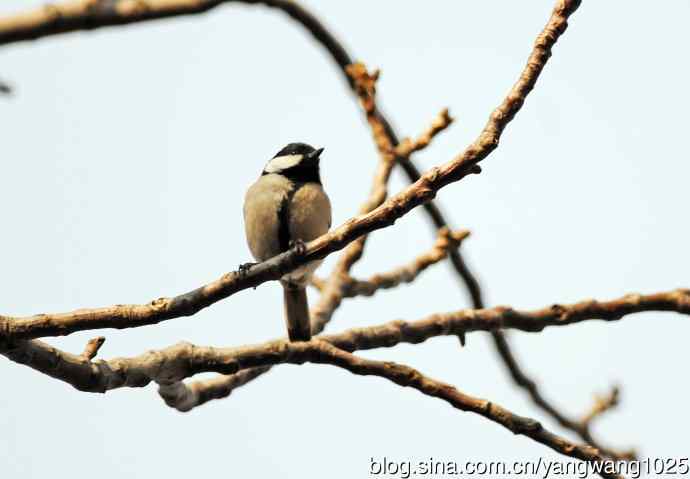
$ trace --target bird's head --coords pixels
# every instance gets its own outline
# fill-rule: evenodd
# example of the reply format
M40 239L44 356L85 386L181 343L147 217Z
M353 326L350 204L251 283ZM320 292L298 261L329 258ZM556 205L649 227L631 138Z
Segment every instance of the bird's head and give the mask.
M263 170L262 175L273 174L277 174L282 175L293 181L300 182L312 182L321 183L319 170L320 156L324 149L322 148L316 149L309 145L304 143L290 143L280 150L266 165Z

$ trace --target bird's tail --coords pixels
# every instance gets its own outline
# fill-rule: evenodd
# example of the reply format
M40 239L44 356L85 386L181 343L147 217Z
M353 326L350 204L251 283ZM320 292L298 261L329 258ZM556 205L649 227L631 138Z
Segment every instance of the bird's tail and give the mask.
M306 291L306 287L292 283L283 282L284 304L287 329L290 341L309 341L311 338L311 330Z

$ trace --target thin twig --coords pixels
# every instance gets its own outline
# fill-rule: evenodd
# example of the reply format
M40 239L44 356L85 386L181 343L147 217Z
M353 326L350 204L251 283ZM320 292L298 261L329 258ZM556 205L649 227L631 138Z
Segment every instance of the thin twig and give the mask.
M572 421L572 426L568 428L576 432L579 437L587 443L600 450L604 455L620 461L629 461L638 459L637 452L633 449L618 451L602 445L593 436L591 430L591 426L595 419L618 405L619 397L619 387L614 387L608 395L604 397L595 397L595 402L593 406L580 421Z
M270 370L272 366L263 366L243 370L234 374L222 375L210 379L195 381L187 385L182 381L177 381L170 384L159 384L158 392L167 405L181 412L187 412L212 400L227 398L234 389L243 385L259 377Z
M81 355L81 356L89 361L96 357L98 352L104 343L106 338L101 336L89 340L84 350Z
M608 395L603 397L595 396L595 401L593 407L584 416L580 421L585 427L589 427L593 420L617 406L619 402L619 397L620 391L619 387L613 387Z
M443 109L433 121L429 128L425 131L417 138L413 140L405 137L395 148L395 152L398 157L403 158L407 158L412 154L421 150L429 146L430 143L435 136L449 127L453 121L453 119L450 115L448 109Z
M423 272L429 267L447 258L450 251L457 248L462 241L469 235L469 231L463 230L452 232L445 228L439 230L439 235L433 247L428 251L420 255L410 263L387 272L376 274L367 279L348 278L344 297L371 296L381 289L390 289L405 283L411 283ZM312 285L320 290L325 289L327 282L315 276L312 280Z

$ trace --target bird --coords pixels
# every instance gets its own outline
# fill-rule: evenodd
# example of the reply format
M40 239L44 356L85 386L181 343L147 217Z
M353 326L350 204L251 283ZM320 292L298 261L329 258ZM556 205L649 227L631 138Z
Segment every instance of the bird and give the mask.
M262 262L291 248L308 242L328 232L331 226L331 202L322 185L320 171L320 158L324 148L317 149L305 143L296 142L288 144L275 154L265 165L259 177L247 190L244 201L243 212L246 238L249 249L256 260ZM280 278L283 291L285 319L290 342L311 340L311 332L306 287L321 259L306 264Z

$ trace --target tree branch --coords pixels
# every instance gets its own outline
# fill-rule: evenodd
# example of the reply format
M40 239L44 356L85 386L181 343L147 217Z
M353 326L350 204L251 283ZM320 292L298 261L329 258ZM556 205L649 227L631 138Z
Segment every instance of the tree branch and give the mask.
M576 445L548 431L537 421L519 416L496 404L464 394L452 386L428 378L412 368L395 363L366 360L339 349L324 341L316 339L308 342L286 342L276 343L273 348L254 361L266 365L283 363L298 364L309 362L334 365L359 375L374 375L382 377L402 386L415 388L424 394L445 400L457 409L478 414L503 426L515 434L524 435L564 455L587 461L602 462L603 458L592 447ZM32 359L57 378L64 380L69 377L73 380L72 384L80 390L95 392L102 392L119 387L143 387L153 380L173 387L165 392L172 395L178 381L185 376L204 371L224 372L244 367L242 361L228 357L232 350L197 347L187 343L182 343L160 351L152 351L136 358L91 362L86 358L61 352L35 339L14 359L20 361L28 358L25 352L30 352ZM603 475L603 477L619 477L614 475Z
M536 382L525 373L517 361L505 337L505 333L501 331L493 331L491 334L498 352L515 383L526 391L534 403L553 418L562 427L572 431L587 443L598 449L607 456L616 459L631 460L636 458L635 451L631 450L619 452L603 445L593 437L589 428L576 419L569 418L566 414L561 412L543 396Z
M414 388L423 394L444 400L456 409L480 415L504 427L514 434L528 437L563 455L589 462L603 463L606 459L594 448L587 445L577 445L547 430L537 421L530 418L519 416L499 405L486 400L473 397L462 392L453 386L430 378L408 366L392 362L386 362L365 359L339 349L326 342L316 341L305 351L306 361L337 366L347 370L354 374L366 376L371 375L381 377L401 386ZM618 474L603 471L599 474L605 478L622 478ZM301 360L293 356L290 362Z
M344 297L371 296L381 289L390 289L405 283L411 283L423 272L429 267L447 258L450 251L457 248L464 239L469 235L469 231L465 230L451 232L446 227L439 231L438 237L433 247L428 251L420 255L411 262L388 272L378 273L367 279L363 280L348 277ZM312 280L313 286L320 290L324 290L327 282L315 276Z
M580 422L587 427L598 417L617 406L619 402L619 397L620 391L618 387L613 387L608 395L603 397L595 396L595 402L593 406L581 420Z
M184 411L186 401L191 401L191 407L211 397L198 398L200 392L181 383L183 379L202 372L230 373L235 381L259 374L262 369L281 363L318 362L318 358L334 358L332 349L322 345L327 343L345 351L390 347L401 342L418 343L432 337L476 331L490 331L505 328L536 332L550 326L561 326L594 319L618 320L629 314L647 311L673 311L690 315L690 289L680 289L674 291L645 295L633 294L605 302L590 300L570 305L554 305L539 310L522 312L506 307L478 310L465 310L447 314L439 314L414 322L394 321L380 326L354 329L335 335L320 336L310 342L292 343L284 340L236 348L201 347L183 343L158 351L151 351L137 357L91 361L91 353L72 355L37 340L21 341L17 344L0 344L0 353L15 361L66 382L83 391L102 392L121 387L142 387L153 381L159 382L161 395ZM339 351L335 364L345 368L350 363L357 373L381 374L395 382L427 392L425 379L414 370L401 366L390 367L390 363L364 362ZM509 423L499 422L516 433L525 435L553 448L555 435L542 436L542 427L524 429L502 409L486 406L484 416L494 421L498 417L510 418ZM581 423L587 428L592 419L615 404L615 398L602 401ZM569 455L589 451L597 458L571 455L586 460L602 460L593 448L575 449L568 444L565 450L554 449ZM234 374L247 369L244 377ZM311 356L316 351L326 356ZM401 383L394 378L410 380ZM536 437L524 431L535 431Z
M106 338L101 336L89 340L84 350L81 355L84 358L90 361L95 357L100 349L104 343Z
M608 396L602 397L595 397L595 403L588 413L579 421L575 421L571 420L572 426L568 428L572 430L583 440L587 443L600 450L603 454L616 460L626 461L637 460L637 453L634 449L630 449L620 452L600 444L593 436L591 432L591 424L604 413L612 409L618 405L619 397L619 388L614 386Z
M254 266L247 272L238 271L227 273L218 279L192 291L170 298L160 298L143 305L116 305L108 307L91 309L81 309L70 312L51 314L40 314L24 318L0 316L0 343L50 336L64 336L78 331L108 328L120 329L150 325L174 318L193 315L202 309L239 291L258 286L266 281L278 279L286 273L307 262L301 251L294 249Z
M138 357L91 361L84 356L66 353L38 340L20 341L16 344L0 343L0 353L15 361L26 365L57 379L70 383L77 389L94 392L101 392L125 386L131 387L144 386L152 380L165 385L204 372L235 373L244 369L276 364L276 356L283 356L292 343L284 339L255 345L230 348L199 347L185 342L162 350L150 351ZM392 346L402 343L417 344L433 337L477 331L492 331L500 329L514 329L527 332L538 332L547 327L562 326L593 320L617 321L630 314L653 311L671 311L690 316L690 288L647 295L631 294L609 301L589 300L569 305L556 304L534 311L518 311L506 306L480 310L463 310L442 314L435 314L417 321L394 321L376 326L351 329L338 334L320 335L318 339L350 352Z
M227 397L237 388L259 377L270 370L272 366L263 366L243 370L233 374L218 376L210 379L195 381L188 384L182 381L178 381L171 384L159 384L158 392L168 406L183 412L187 412L212 400L222 399Z
M447 108L441 111L433 121L429 128L422 133L419 137L413 140L405 138L396 146L395 151L396 155L400 158L407 158L412 154L426 148L428 146L435 136L449 127L453 121L453 119L450 115ZM396 143L394 140L392 143Z

